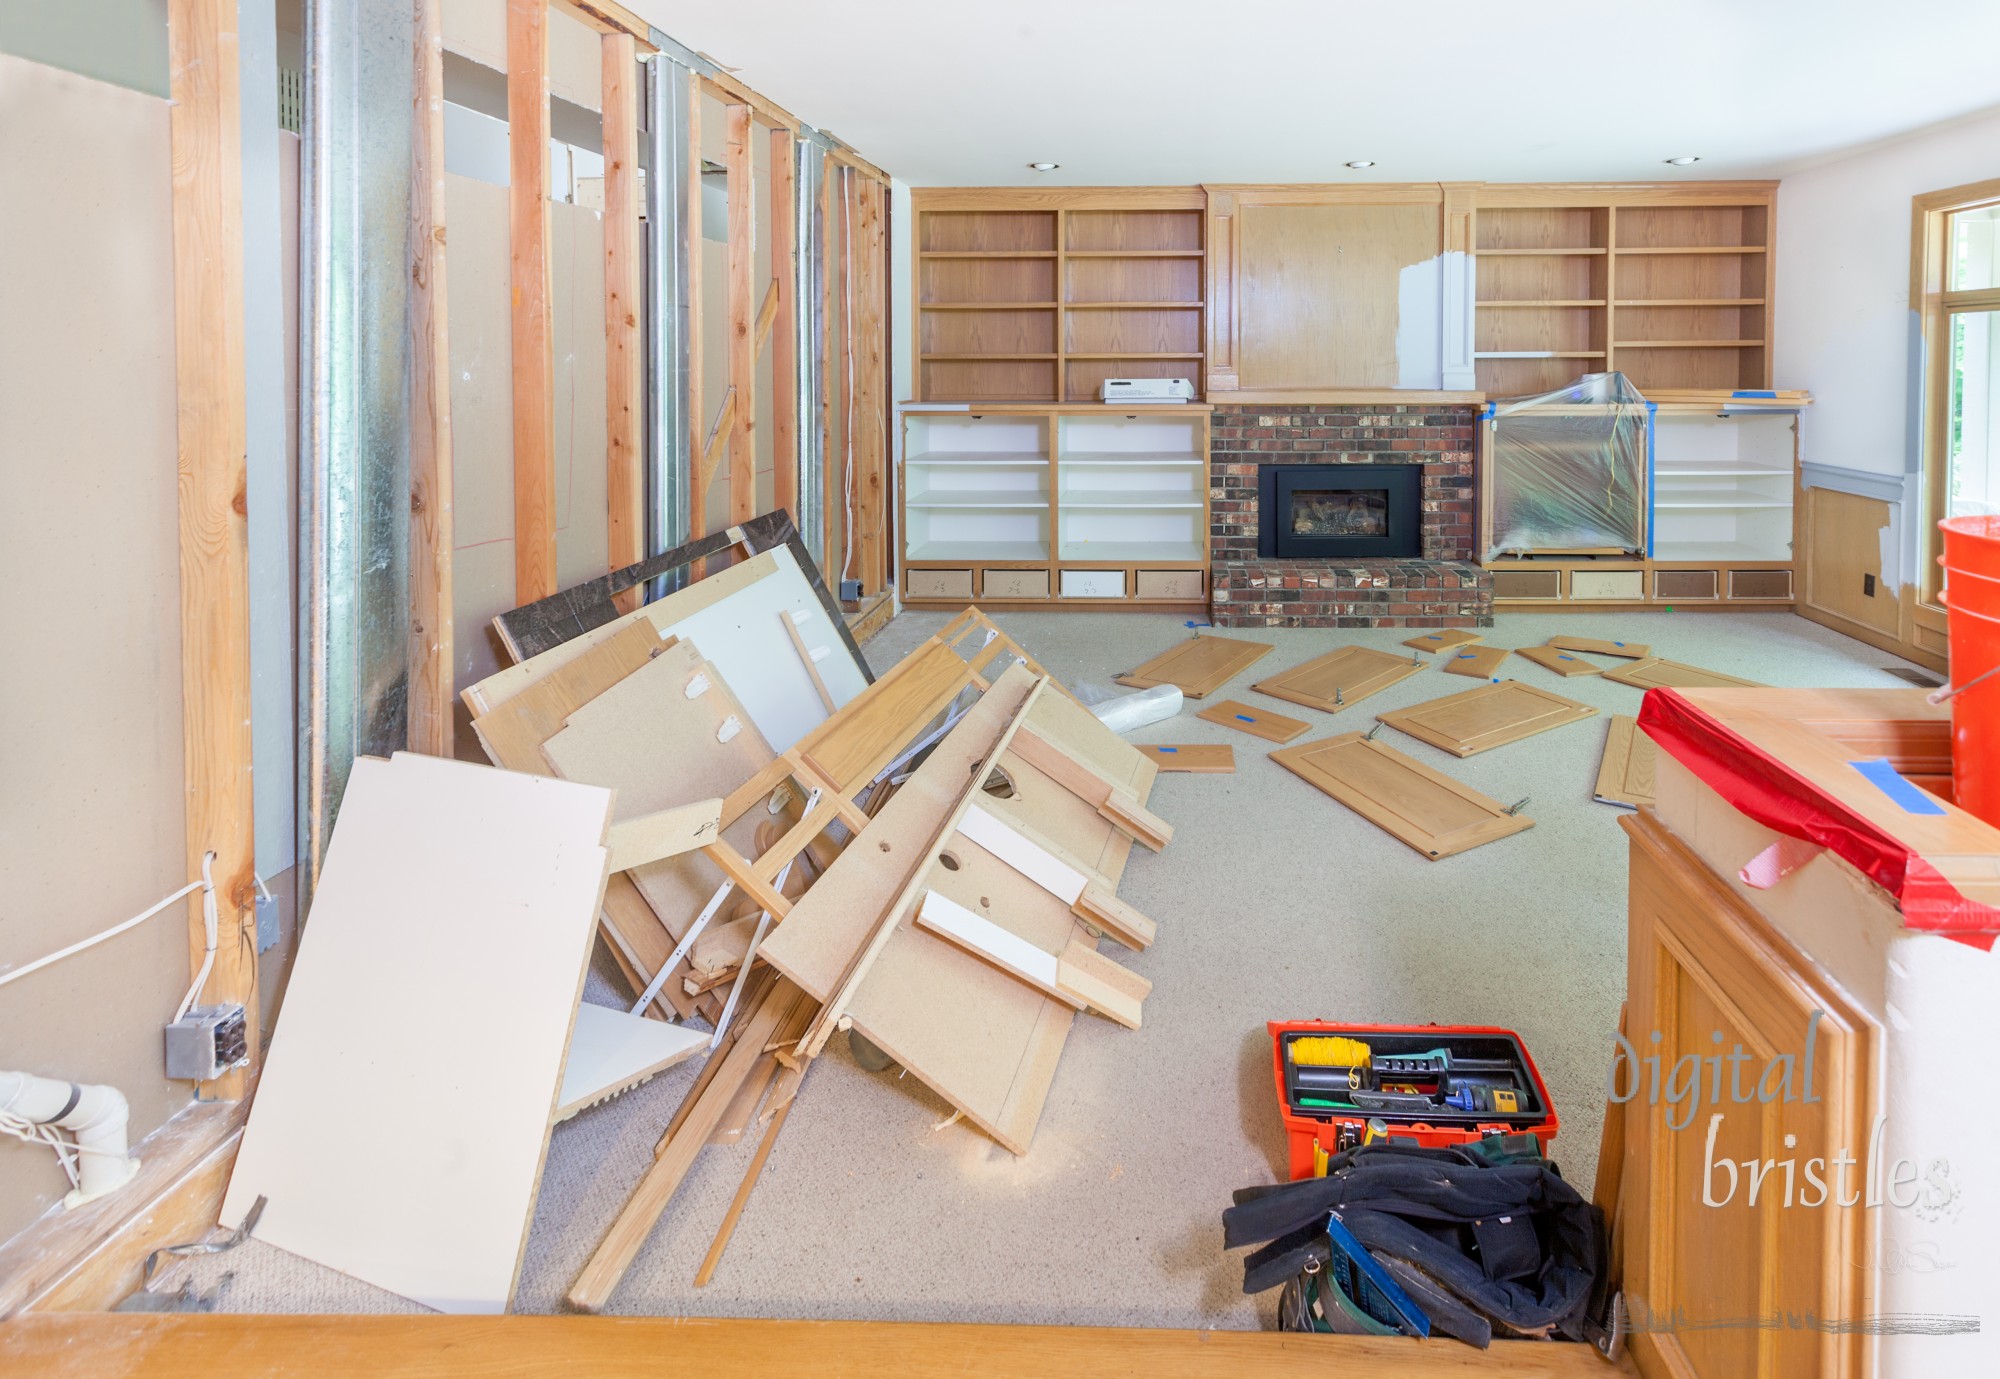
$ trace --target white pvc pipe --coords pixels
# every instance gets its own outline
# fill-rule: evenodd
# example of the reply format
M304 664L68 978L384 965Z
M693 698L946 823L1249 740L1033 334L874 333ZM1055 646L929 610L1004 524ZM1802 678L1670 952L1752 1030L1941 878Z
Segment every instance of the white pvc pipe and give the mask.
M133 1178L140 1162L127 1154L128 1104L123 1094L113 1087L97 1084L79 1084L13 1071L0 1071L0 1114L31 1124L54 1126L71 1132L77 1149L77 1187L64 1198L64 1206L72 1208L113 1191Z

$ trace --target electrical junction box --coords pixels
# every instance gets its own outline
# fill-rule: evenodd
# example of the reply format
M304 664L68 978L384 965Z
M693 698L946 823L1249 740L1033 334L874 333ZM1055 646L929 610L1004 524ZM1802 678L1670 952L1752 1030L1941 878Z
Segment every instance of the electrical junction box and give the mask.
M239 1004L192 1008L185 1016L166 1027L166 1075L173 1080L207 1081L248 1060L245 1009Z

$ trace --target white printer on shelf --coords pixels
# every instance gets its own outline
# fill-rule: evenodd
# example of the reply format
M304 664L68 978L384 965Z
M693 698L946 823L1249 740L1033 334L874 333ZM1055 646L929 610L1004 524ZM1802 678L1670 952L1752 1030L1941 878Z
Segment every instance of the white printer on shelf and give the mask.
M1193 381L1185 378L1107 378L1102 382L1100 396L1106 404L1180 404L1194 401Z

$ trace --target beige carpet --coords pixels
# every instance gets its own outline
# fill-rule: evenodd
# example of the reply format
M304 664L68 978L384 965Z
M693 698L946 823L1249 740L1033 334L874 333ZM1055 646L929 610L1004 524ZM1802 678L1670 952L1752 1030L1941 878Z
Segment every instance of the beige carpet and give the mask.
M1244 1298L1238 1259L1222 1252L1219 1216L1233 1188L1283 1177L1285 1156L1264 1022L1275 1019L1496 1024L1518 1029L1543 1071L1562 1122L1555 1158L1587 1192L1594 1173L1606 1063L1624 989L1625 851L1618 811L1590 799L1606 723L1601 716L1462 761L1386 729L1385 741L1498 799L1528 799L1533 830L1437 863L1427 860L1263 758L1269 743L1193 718L1194 704L1180 718L1140 731L1138 741L1230 742L1239 761L1236 775L1161 775L1151 805L1178 829L1163 855L1136 850L1120 893L1159 922L1159 941L1145 954L1105 948L1154 983L1140 1032L1083 1016L1070 1039L1031 1153L1017 1160L962 1123L938 1129L950 1109L913 1081L861 1072L838 1040L810 1077L713 1284L697 1291L691 1280L755 1146L706 1150L614 1300L616 1312L1246 1328L1269 1324L1273 1297ZM637 1178L694 1071L690 1065L557 1129L516 1307L552 1311ZM1525 647L1558 632L1646 641L1665 656L1780 686L1896 686L1891 657L1788 614L1505 615L1487 640ZM1189 635L1178 618L1044 613L997 619L1056 675L1081 692ZM197 1280L228 1311L391 1311L410 1304L256 1243L202 1263ZM1277 649L1221 693L1314 721L1313 737L1370 725L1371 714L1467 689L1475 682L1429 669L1335 719L1251 693L1248 683L1348 642L1396 650L1406 630L1233 632ZM1562 679L1517 657L1501 672L1613 712L1636 713L1641 692L1594 678ZM946 618L906 613L866 647L877 669L889 666ZM623 994L600 968L591 996L609 1004ZM422 1126L382 1126L385 1135L422 1134Z

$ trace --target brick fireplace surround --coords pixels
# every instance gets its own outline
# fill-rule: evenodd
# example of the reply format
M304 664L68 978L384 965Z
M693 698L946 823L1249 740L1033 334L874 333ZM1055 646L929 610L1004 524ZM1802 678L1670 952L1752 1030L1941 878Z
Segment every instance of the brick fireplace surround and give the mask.
M1211 622L1220 627L1479 627L1492 625L1491 574L1473 563L1475 408L1468 405L1371 405L1216 405L1211 430ZM1422 559L1347 563L1258 557L1259 465L1414 463L1422 466Z

